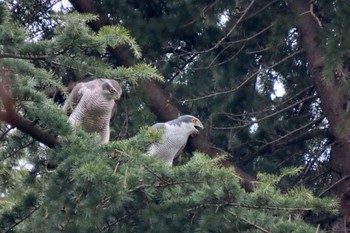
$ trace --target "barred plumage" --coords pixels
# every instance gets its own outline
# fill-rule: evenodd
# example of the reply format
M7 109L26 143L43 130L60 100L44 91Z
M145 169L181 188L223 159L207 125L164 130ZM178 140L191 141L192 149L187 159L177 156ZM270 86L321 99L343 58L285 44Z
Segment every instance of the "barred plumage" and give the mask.
M96 132L100 134L102 143L108 143L110 136L110 120L112 116L116 111L116 102L121 98L122 90L117 81L110 79L98 79L90 81L78 83L73 89L63 107L67 114L71 113L69 117L69 122L74 126L80 125L87 132Z

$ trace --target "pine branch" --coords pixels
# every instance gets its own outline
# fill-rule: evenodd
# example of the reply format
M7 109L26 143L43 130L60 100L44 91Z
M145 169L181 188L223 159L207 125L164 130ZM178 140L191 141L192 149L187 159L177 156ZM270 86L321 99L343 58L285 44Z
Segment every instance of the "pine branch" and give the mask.
M159 180L160 184L157 186L167 186L171 184L171 182L170 182L159 175L147 166L143 166L145 169L146 170L153 175Z
M261 231L267 233L271 232L269 231L268 231L261 227L257 225L252 223L245 219L241 217L238 217L239 219L243 221L249 225L254 226L252 227L256 228Z
M34 206L33 210L32 210L25 216L18 221L16 222L6 230L5 229L4 233L8 233L13 232L13 229L21 223L27 219L35 212L40 208L40 205L36 206Z
M242 217L235 215L237 217L244 222L253 227L265 233L268 233L271 232L263 228L262 227L255 224Z
M107 25L111 25L109 18L93 1L89 0L83 1L85 0L69 0L72 5L78 12L83 13L90 13L98 16L97 19L92 21L88 22L88 24L95 32L99 31L103 26ZM119 66L123 66L128 67L135 63L134 62L134 61L130 55L130 52L128 46L119 46L115 48L109 48L109 49L113 55L113 56L116 60L116 65Z
M314 208L308 207L286 207L272 206L252 205L242 203L238 203L228 202L227 203L217 204L212 203L208 203L202 204L187 210L187 212L189 212L191 213L199 209L215 207L217 208L234 207L238 207L252 209L268 210L279 211L286 211L290 212L301 211L307 211L314 210Z
M13 127L15 127L21 131L31 136L38 141L42 143L51 148L55 148L59 145L57 138L51 135L39 126L27 119L22 116L16 111L15 106L15 101L6 90L3 82L0 82L0 99L4 107L5 111L0 112L0 121L3 121L9 124Z
M109 231L111 227L115 226L116 225L122 221L130 217L138 212L138 210L133 210L135 211L131 211L131 212L120 217L113 216L117 219L115 221L111 222L106 222L108 223L96 232L102 233L101 232Z
M28 60L44 60L49 58L50 56L46 54L47 55L32 55L28 54L26 55L22 54L6 53L0 53L0 59L3 58L10 58ZM73 40L73 41L66 46L64 48L57 52L53 53L53 56L56 56L61 55L68 51L68 49L72 46L74 39Z
M316 165L316 167L319 169L321 165L319 164L314 165L316 164L315 163L319 162L319 158L328 150L330 150L332 146L336 143L332 142L319 149L315 152L312 154L314 154L312 159L308 161L307 162L301 173L295 180L296 180L295 184L301 184L301 182L305 181L305 179L310 172L314 171ZM279 164L276 166L280 167L285 161L289 159L288 157L287 159L283 161ZM292 186L294 186L293 184Z
M31 145L36 141L32 140L27 143L25 144L27 145L20 145L22 146L18 148L13 151L5 156L6 157L1 158L4 160L9 158L15 155L22 150L27 148L27 147Z
M50 56L46 55L40 55L42 56L36 55L28 55L14 54L4 53L0 53L0 59L3 58L13 58L17 59L34 60L44 60L48 58Z

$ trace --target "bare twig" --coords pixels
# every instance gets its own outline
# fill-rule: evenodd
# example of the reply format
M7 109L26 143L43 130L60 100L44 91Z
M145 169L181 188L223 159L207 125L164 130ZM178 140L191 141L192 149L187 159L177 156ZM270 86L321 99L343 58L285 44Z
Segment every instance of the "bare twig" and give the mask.
M317 228L315 233L319 233L320 227L320 223L319 225L318 223Z
M248 122L243 125L231 127L211 127L214 129L235 129L244 128L253 124L258 123L264 120L268 119L272 117L288 110L306 101L314 99L318 97L319 96L316 95L312 96L308 96L288 106L265 116L260 118L253 121L245 121Z
M265 233L268 233L271 232L265 229L260 226L258 226L258 225L251 222L246 219L236 215L237 219L238 218L249 225L252 226L257 229Z
M124 215L118 218L114 216L116 219L115 221L111 222L107 222L105 226L101 227L103 228L97 231L99 232L103 232L107 231L112 227L118 224L119 222L124 220L137 213L138 211L139 210L135 210L131 211L131 212Z
M21 223L27 219L36 211L40 208L40 205L36 206L34 206L33 210L30 211L27 215L22 218L17 222L16 222L6 230L5 229L4 233L14 232L12 230Z
M263 70L257 70L257 71L252 74L248 77L242 82L237 86L225 91L217 92L212 93L204 96L197 97L197 98L181 100L184 102L196 101L212 97L220 95L225 95L233 92L237 90L243 86L251 80ZM277 66L296 55L297 55L304 51L303 50L299 50L287 56L274 64L264 69L264 70L268 70L273 68Z
M184 64L180 67L178 67L178 71L173 74L171 78L167 81L166 85L168 85L183 71L189 63L191 63L197 56L197 54L192 55L189 59L188 58L185 62L185 64Z
M214 65L215 60L217 60L220 55L230 47L232 46L228 45L223 50L218 53L218 55L213 58L209 65L205 66L206 67L201 67L193 68L193 70L200 70L207 69L219 66L224 64L232 60L237 57L240 52L245 48L245 46L241 46L241 48L234 54L228 59L225 60L225 61L218 63Z
M255 12L251 14L247 17L246 16L246 20L251 18L255 16L256 15L257 15L262 12L270 6L277 2L281 1L279 0L272 0L274 1L269 1L268 4L264 5L266 6L260 7L259 8L256 12Z
M0 140L2 140L8 132L9 132L13 129L15 128L12 126L8 127L5 131L5 132L2 133L0 137Z
M210 48L199 52L200 53L206 53L218 48L231 34L237 27L245 17L253 5L255 1L256 0L252 0L247 7L243 12L243 13L240 17L230 29L227 34L218 41L214 46Z
M323 196L323 195L333 188L335 186L345 180L349 178L350 176L350 175L347 175L338 180L334 183L321 192L318 196L319 197Z
M265 108L260 111L246 112L244 112L240 114L236 114L224 112L217 112L212 115L223 114L225 115L231 119L235 119L235 117L248 117L250 118L259 116L257 115L262 115L266 113L273 111L271 108L271 104ZM301 95L313 88L315 87L312 85L311 85L300 91L287 99L286 99L275 106L272 106L276 109L280 109L289 102L293 102Z
M308 13L315 19L321 29L323 27L322 24L321 20L317 17L314 11L314 5L312 0L310 0L310 7L309 11L306 11L300 14L300 16L305 15L303 14L308 14Z
M274 25L272 24L269 25L256 33L249 37L241 39L235 41L227 42L223 42L222 45L227 45L227 44L231 45L235 44L239 44L247 42L253 39L267 31Z
M287 144L285 143L295 142L296 139L304 138L305 135L310 134L313 132L311 131L307 131L306 129L312 125L314 124L318 124L320 122L324 119L324 116L322 116L318 118L294 130L289 132L286 134L278 138L271 141L267 142L256 151L245 156L241 159L240 164L244 164L250 161L254 158L258 156L260 154L269 150L271 150L272 147L276 148L279 146ZM292 135L296 135L296 137L292 138L289 141L288 138L294 136ZM301 133L302 130L306 130L302 132Z

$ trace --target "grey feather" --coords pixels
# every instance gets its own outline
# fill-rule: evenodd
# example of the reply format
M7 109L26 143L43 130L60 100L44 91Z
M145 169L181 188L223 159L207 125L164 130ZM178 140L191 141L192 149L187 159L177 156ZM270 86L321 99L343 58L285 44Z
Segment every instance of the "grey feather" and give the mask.
M165 127L165 124L163 123L157 123L151 126L151 127L155 129L161 129Z
M187 142L189 136L198 132L197 128L203 128L203 126L199 119L193 116L189 115L185 115L179 117L176 119L163 123L157 123L152 126L152 128L157 129L164 129L164 131L161 140L158 142L154 143L149 147L147 155L156 157L162 160L167 166L172 166L174 160L181 152L185 146Z

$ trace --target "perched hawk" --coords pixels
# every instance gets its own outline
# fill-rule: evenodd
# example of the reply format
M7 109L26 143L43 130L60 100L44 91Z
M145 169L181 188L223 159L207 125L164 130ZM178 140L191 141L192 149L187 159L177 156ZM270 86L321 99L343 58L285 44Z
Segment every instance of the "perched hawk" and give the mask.
M69 122L74 126L81 125L86 132L96 132L100 134L102 143L108 143L110 136L110 120L116 109L116 102L121 98L122 90L117 81L110 79L98 79L87 82L80 82L73 88L63 107L64 111L69 115Z
M189 136L193 134L198 133L198 128L203 129L203 126L199 119L193 116L189 115L184 115L173 120L163 123L157 123L152 126L152 128L157 129L163 129L164 131L160 142L153 143L149 148L147 155L151 156L155 156L165 162L165 165L172 166L174 158L179 155L186 144Z

